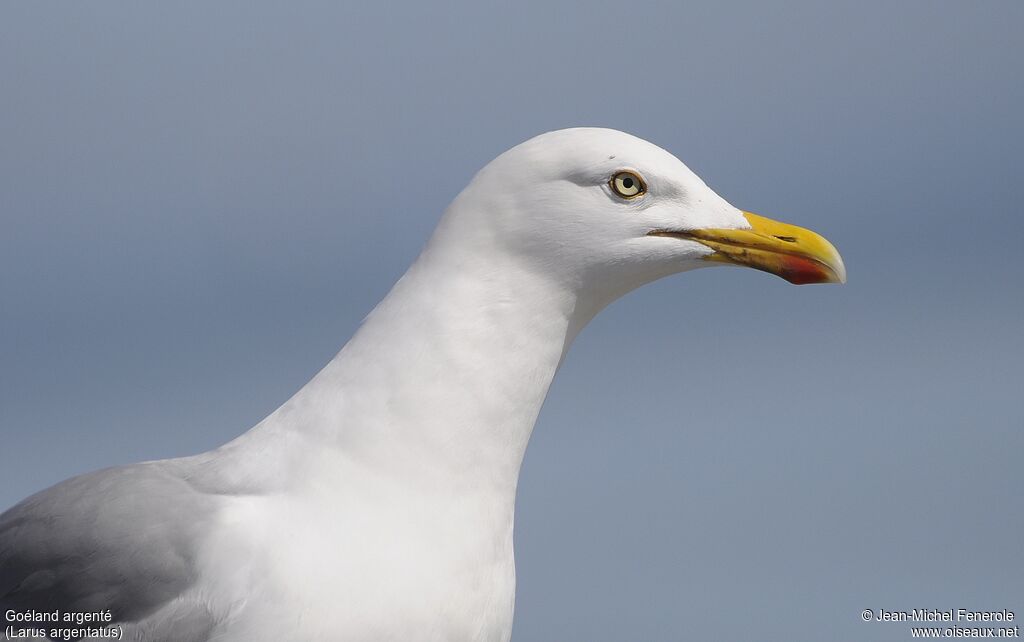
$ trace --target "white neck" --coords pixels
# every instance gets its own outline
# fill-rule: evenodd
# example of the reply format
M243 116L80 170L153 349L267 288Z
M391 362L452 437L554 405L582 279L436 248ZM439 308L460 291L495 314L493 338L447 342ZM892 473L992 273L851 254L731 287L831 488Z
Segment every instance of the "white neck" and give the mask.
M418 483L488 486L514 496L521 461L536 419L556 370L576 333L596 312L592 305L583 310L572 288L523 267L516 257L493 251L490 242L447 244L446 225L442 224L431 243L335 358L288 402L225 450L248 445L245 458L252 462L253 450L278 453L258 465L278 467L282 446L296 452L333 453L370 469ZM296 461L285 474L290 477L307 467ZM254 471L240 474L251 479Z

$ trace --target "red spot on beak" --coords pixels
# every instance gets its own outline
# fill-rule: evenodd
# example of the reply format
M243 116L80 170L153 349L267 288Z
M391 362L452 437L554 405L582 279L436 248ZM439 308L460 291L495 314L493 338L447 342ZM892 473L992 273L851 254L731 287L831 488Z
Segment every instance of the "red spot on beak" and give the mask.
M788 255L782 258L780 276L791 283L798 285L828 282L831 280L831 274L826 268L816 261L795 255Z

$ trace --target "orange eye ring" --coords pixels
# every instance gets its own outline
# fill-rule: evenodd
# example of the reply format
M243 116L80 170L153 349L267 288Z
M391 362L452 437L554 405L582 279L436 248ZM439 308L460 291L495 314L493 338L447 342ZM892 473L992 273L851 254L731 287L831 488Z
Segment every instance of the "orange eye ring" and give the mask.
M625 199L630 199L642 196L647 190L646 184L640 176L634 172L625 170L617 172L610 180L609 183L610 188L619 196Z

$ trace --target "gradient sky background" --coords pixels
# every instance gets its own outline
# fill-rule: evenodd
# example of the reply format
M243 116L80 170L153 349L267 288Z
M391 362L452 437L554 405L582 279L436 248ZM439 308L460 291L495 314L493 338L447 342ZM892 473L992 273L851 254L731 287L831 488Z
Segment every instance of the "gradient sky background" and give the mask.
M443 209L483 163L537 132L577 125L608 126L633 132L673 152L736 206L813 228L837 244L850 271L846 287L797 287L753 270L716 269L676 276L641 289L610 307L580 336L552 389L524 463L516 528L519 585L514 640L910 640L908 625L860 622L863 608L1013 609L1024 618L1024 364L1024 288L1021 283L1024 125L1024 2L773 3L579 2L361 3L208 2L3 3L0 14L0 509L67 476L111 465L190 454L217 446L242 432L283 402L329 359L414 258Z

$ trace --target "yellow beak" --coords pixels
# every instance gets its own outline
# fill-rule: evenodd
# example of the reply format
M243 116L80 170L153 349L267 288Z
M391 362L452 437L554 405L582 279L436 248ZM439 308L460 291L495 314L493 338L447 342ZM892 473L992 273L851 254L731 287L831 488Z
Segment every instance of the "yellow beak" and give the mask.
M809 230L770 219L748 212L742 212L752 229L703 229L683 231L655 231L652 235L669 236L694 240L715 250L713 254L706 256L707 260L743 265L777 275L794 284L827 283L846 283L846 272L842 259L835 247L823 237Z

